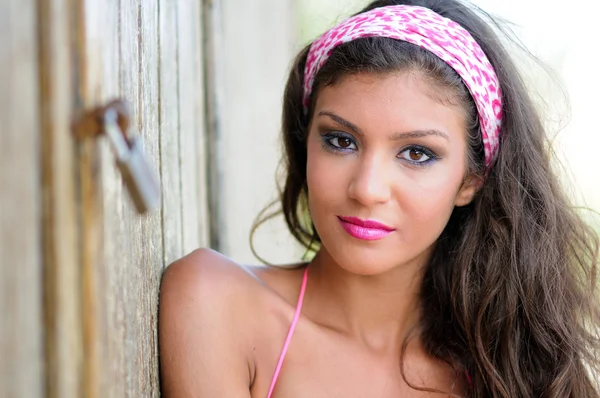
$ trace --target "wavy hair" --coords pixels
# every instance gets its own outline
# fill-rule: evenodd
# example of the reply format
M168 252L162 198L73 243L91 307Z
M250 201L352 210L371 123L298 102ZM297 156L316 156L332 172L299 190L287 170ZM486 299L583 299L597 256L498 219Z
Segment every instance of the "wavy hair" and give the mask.
M502 89L504 113L499 154L494 166L471 204L454 210L427 266L421 288L422 318L419 334L429 354L451 364L459 374L468 374L468 397L534 398L599 397L598 382L600 313L597 290L598 236L580 218L562 190L552 168L549 143L544 126L518 71L487 19L495 24L488 15L456 0L377 0L368 5L361 13L377 7L406 4L426 7L458 23L468 31L480 45L495 69ZM315 100L320 88L332 84L345 75L364 72L382 74L398 71L416 71L450 94L445 99L461 106L467 120L469 172L484 176L484 155L476 108L467 89L456 72L433 54L412 44L387 38L363 38L338 46L317 74L308 114L304 114L302 104L302 81L309 45L302 50L293 63L284 94L282 129L284 152L285 180L281 196L282 212L291 234L309 250L318 250L320 239L308 215L306 173L308 128Z

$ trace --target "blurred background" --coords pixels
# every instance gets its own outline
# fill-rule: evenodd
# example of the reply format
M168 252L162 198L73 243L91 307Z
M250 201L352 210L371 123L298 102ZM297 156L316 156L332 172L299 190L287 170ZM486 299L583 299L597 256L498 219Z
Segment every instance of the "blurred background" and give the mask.
M490 0L474 0L473 3L497 19L510 35L506 42L530 85L532 94L542 113L557 156L557 169L563 177L565 187L577 205L600 211L600 166L596 158L596 148L600 147L600 127L597 120L600 86L600 74L596 71L600 59L595 38L600 37L600 25L592 20L600 9L599 2L587 1L585 8L558 6L558 2L538 0L506 0L501 2ZM296 26L285 34L272 35L268 40L278 46L278 54L269 47L268 54L256 53L252 65L260 79L249 79L246 73L249 64L224 61L227 87L224 93L223 156L235 153L244 154L244 161L225 162L223 187L226 193L223 197L224 228L228 230L222 242L221 250L241 262L254 263L258 260L251 253L248 236L254 218L260 209L276 197L274 173L280 153L278 145L280 100L290 59L305 45L329 28L369 4L364 0L296 0L290 7L281 5L281 12L291 12L290 21ZM267 262L278 263L297 260L302 251L291 241L281 221L277 219L262 226L256 234L256 250ZM250 26L225 27L224 33L233 48L223 56L235 57L240 49L234 38L244 29L251 30ZM586 219L600 230L597 218L589 211L581 210ZM239 10L239 4L225 2L226 14ZM257 15L244 23L259 25L261 20ZM253 47L243 49L252 57ZM281 18L273 18L272 23L280 23ZM248 13L254 8L248 3ZM247 161L253 167L244 167ZM241 96L240 87L245 89Z
M160 397L157 332L158 296L162 274L168 265L199 247L211 247L245 264L299 262L304 252L290 237L281 218L274 218L257 229L254 246L261 260L252 253L249 238L254 220L261 210L278 197L276 177L281 154L279 136L283 88L292 59L299 50L330 27L366 5L364 0L0 0L0 271L0 398ZM592 212L600 210L600 168L597 162L600 133L598 125L600 82L598 46L600 3L589 0L572 6L558 1L526 0L474 0L475 4L497 17L512 34L507 42L543 114L564 186L589 222L600 231L600 224ZM139 136L151 171L157 175L161 196L159 206L141 215L132 202L108 142L89 121L116 98L130 105L128 134Z

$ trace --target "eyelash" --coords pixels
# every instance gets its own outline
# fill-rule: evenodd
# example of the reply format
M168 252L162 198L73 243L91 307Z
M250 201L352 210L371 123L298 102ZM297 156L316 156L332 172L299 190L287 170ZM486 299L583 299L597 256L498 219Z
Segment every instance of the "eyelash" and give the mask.
M420 167L424 167L440 159L437 155L427 148L419 145L411 145L404 148L398 153L397 158L402 161L408 163L413 166ZM336 146L331 142L335 139L343 138L350 141L353 146L357 147L356 140L349 134L338 132L330 132L321 135L323 149L333 153L347 153L356 151L356 148L343 148ZM399 157L400 155L411 150L415 150L424 154L428 159L424 161L413 161Z
M351 136L347 134L339 132L329 132L321 135L323 148L331 152L337 153L341 152L342 153L351 152L355 150L350 148L344 148L336 146L332 143L333 140L343 138L349 140L356 147L357 145L355 139Z

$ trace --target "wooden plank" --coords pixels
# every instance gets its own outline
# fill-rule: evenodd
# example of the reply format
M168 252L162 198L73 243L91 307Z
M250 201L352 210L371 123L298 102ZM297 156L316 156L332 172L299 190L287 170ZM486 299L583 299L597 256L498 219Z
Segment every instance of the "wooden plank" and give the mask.
M203 1L202 20L203 63L204 77L204 94L205 104L204 108L205 120L205 150L207 172L203 173L207 176L206 186L207 208L207 216L202 218L208 226L207 238L202 239L203 246L207 240L209 246L216 250L222 251L222 237L226 234L223 228L225 224L224 211L221 201L222 193L223 170L224 166L222 159L222 123L224 87L223 80L223 58L222 28L220 23L222 19L221 0Z
M121 238L126 235L122 226L123 214L122 198L124 194L119 174L114 165L114 157L105 139L87 140L81 145L79 166L80 174L82 226L82 296L84 320L84 397L91 398L110 396L124 396L123 383L118 382L122 377L124 358L122 351L123 337L116 334L125 317L121 305L123 300L120 288L124 277L121 258L115 263L118 253L125 253L126 247ZM91 109L119 96L119 0L108 0L102 3L92 0L81 0L77 2L78 42L78 101L82 109Z
M208 119L206 115L207 103L206 105L207 90L205 68L206 63L205 56L205 33L204 22L205 18L204 13L205 8L198 2L193 2L196 7L193 14L195 19L191 23L195 27L193 35L198 53L198 63L194 69L197 83L197 92L194 94L196 99L194 113L196 115L194 132L198 136L195 156L198 160L198 176L197 180L198 210L198 240L197 244L201 247L209 247L211 242L210 233L211 229L210 208L210 187L209 172L211 166L210 159L208 155L209 147L207 128Z
M129 391L130 397L159 397L158 343L157 331L158 294L163 267L162 224L161 211L155 211L141 218L141 254L135 265L137 287L137 312L131 320L137 323L139 354L136 359L138 387L135 391ZM146 154L156 173L159 174L160 149L159 144L159 109L158 105L159 81L159 71L158 0L144 0L139 9L139 24L140 30L139 49L139 111L140 119L139 130L144 141Z
M112 239L118 239L121 244L118 250L106 253L107 268L109 267L110 277L114 282L106 293L119 297L115 307L108 308L108 312L121 311L123 320L108 331L114 336L114 356L119 359L120 368L110 369L113 383L120 385L124 392L123 397L144 395L134 393L140 389L137 374L142 366L140 350L140 338L137 326L141 312L137 313L139 293L139 281L136 270L142 255L141 244L142 235L141 222L128 195L124 193L114 205L121 208L123 217L119 220L105 220L106 227L123 230L122 234L113 236ZM139 28L139 0L120 1L119 50L119 79L120 97L126 99L131 104L132 116L131 124L133 131L140 127L141 114L140 109L139 75L140 67L139 44L141 39ZM112 279L116 274L122 274L120 278Z
M87 294L87 309L94 311L93 316L86 317L87 325L96 325L102 333L88 332L86 347L93 360L91 365L87 365L86 396L150 397L159 395L156 326L158 288L164 260L162 244L162 216L160 211L139 217L122 185L121 177L114 165L114 157L105 140L99 139L97 145L100 150L98 183L101 187L97 222L103 230L97 269L89 272L88 285L95 289L95 294ZM146 154L157 172L160 158L159 142L158 1L148 1L126 1L113 0L103 4L88 0L86 4L86 35L84 41L86 52L87 94L85 102L99 104L119 96L128 101L132 109L131 131L141 135ZM179 171L175 177L179 181Z
M101 5L91 0L83 0L85 5L85 34L82 40L85 54L80 73L84 76L82 102L90 106L119 96L131 102L133 116L132 127L143 137L145 151L161 175L163 198L162 211L142 217L135 214L114 165L114 159L105 142L96 143L99 154L95 162L91 147L84 166L84 181L91 193L84 207L86 233L84 282L86 339L85 395L90 397L109 396L137 397L159 395L156 327L157 299L162 267L182 255L184 238L188 247L197 247L199 240L198 204L202 181L198 181L201 168L196 151L202 144L197 135L204 123L202 119L202 78L198 21L200 17L199 5L188 4L191 15L181 15L178 6L182 3L164 0L130 1L111 0ZM185 205L191 215L183 226L182 215L184 206L183 189L186 193ZM98 233L98 229L102 232L96 248L88 237ZM187 137L180 138L180 124L186 125ZM191 101L184 105L185 115L180 121L180 108L183 101ZM177 24L180 16L185 19L188 26L182 28ZM180 81L178 73L185 73L190 80L186 82ZM193 62L181 71L178 62ZM180 59L180 54L189 52L193 55ZM184 36L184 44L178 45L179 36ZM101 192L91 187L95 183L101 187ZM182 180L182 168L187 176ZM92 362L87 365L88 353Z
M43 239L44 273L44 294L46 367L46 398L73 398L82 396L82 380L81 369L83 352L80 286L77 204L75 195L74 140L70 130L70 120L72 116L72 73L70 39L73 32L70 21L72 16L66 0L42 0L38 3L40 74L42 165Z
M159 60L160 70L159 75L160 139L160 166L163 191L162 207L164 258L164 264L168 264L180 257L183 251L182 232L181 168L179 130L178 70L177 23L177 2L169 0L159 0L159 37L160 49Z
M30 397L35 398L43 396L44 377L43 373L42 288L41 228L40 199L40 167L39 154L40 142L37 41L36 20L37 2L33 0L11 0L0 4L0 76L4 77L0 93L0 124L2 128L0 143L0 184L2 191L0 199L0 309L3 319L0 325L0 396L8 398Z
M222 1L223 37L219 50L227 62L223 63L221 81L224 99L221 109L222 132L220 139L222 153L236 162L222 161L223 174L219 193L223 219L220 248L224 253L243 263L252 263L257 261L250 249L248 238L256 215L269 203L278 197L275 174L281 156L279 135L283 90L289 65L293 55L293 13L292 0L255 0L242 2ZM271 263L295 262L300 259L303 251L288 232L281 216L267 223L258 231L255 241L257 251ZM240 37L253 46L240 45Z
M203 85L201 71L202 49L201 44L200 23L202 16L198 2L188 1L181 1L178 5L177 15L178 37L178 72L180 127L180 139L182 214L182 230L183 252L187 253L199 247L201 231L205 243L207 236L206 199L202 204L202 214L199 210L201 206L200 195L204 198L206 194L203 188L207 186L206 176L203 126L204 122L203 113Z

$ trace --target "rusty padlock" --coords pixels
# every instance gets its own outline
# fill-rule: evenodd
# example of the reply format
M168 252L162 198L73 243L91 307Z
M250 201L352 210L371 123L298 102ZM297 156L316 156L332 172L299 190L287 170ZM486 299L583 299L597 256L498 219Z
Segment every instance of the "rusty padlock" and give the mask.
M156 208L160 205L161 194L159 182L151 168L149 162L144 154L141 139L136 136L128 137L126 132L122 131L118 122L118 115L115 109L109 107L104 111L103 130L110 142L116 156L116 163L121 173L125 185L133 201L138 212L143 213Z
M160 207L161 193L159 181L152 169L143 151L142 143L139 137L128 135L129 117L129 108L126 102L116 99L107 105L88 112L75 123L75 134L81 138L88 137L106 136L116 157L116 164L120 171L123 182L138 212L141 214Z

